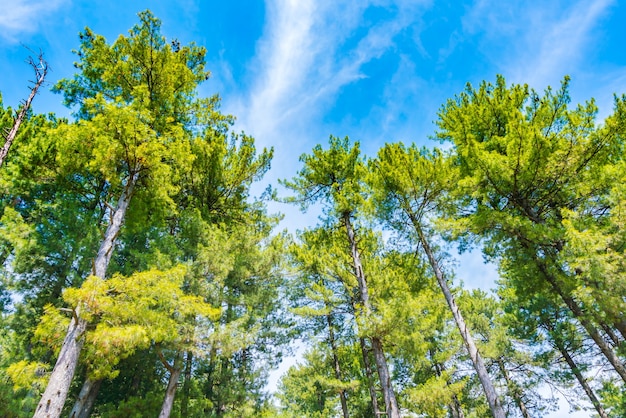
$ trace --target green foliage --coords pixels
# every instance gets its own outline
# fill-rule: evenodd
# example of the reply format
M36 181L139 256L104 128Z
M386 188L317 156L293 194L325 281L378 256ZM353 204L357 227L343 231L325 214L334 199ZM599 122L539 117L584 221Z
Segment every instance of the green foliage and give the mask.
M300 158L304 165L297 177L290 181L282 181L284 185L296 192L297 196L285 200L300 204L303 210L313 203L320 202L325 204L329 216L341 217L345 212L354 212L360 209L365 201L365 190L363 180L366 170L360 151L358 142L352 144L348 137L341 139L331 136L329 140L329 148L325 151L320 144L314 147L311 154L303 154Z

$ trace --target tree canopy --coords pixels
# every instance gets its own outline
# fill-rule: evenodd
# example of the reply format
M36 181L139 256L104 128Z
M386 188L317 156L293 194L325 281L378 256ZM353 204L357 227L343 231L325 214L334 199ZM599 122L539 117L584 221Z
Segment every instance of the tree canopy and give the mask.
M286 192L256 194L258 183L272 167L273 149L257 150L253 136L234 131L235 117L221 112L219 95L201 97L200 86L209 76L203 47L163 37L160 20L146 10L130 31L111 42L87 28L79 34L75 76L57 81L53 88L74 114L70 120L0 105L0 130L14 133L0 166L0 415L8 417L102 416L225 417L525 417L544 415L556 408L558 391L574 409L586 409L601 417L626 417L626 304L624 211L626 96L616 96L613 112L601 122L594 101L572 106L567 76L559 88L539 93L526 85L508 84L502 76L465 89L440 107L434 136L442 148L390 142L368 157L357 140L333 136L301 156L299 171L280 182ZM449 254L477 247L499 270L495 289L469 289L454 276L457 269L467 269ZM297 205L306 214L322 209L317 222L302 216L297 231L279 231L281 215L269 213L269 198ZM301 354L273 388L268 387L270 372L295 350ZM45 66L35 67L41 77L49 75Z

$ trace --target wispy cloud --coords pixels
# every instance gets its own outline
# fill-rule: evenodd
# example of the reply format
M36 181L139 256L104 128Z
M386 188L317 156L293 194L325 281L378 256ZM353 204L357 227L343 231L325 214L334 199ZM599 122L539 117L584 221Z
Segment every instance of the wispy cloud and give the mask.
M33 33L37 31L41 22L48 17L50 13L55 11L64 4L68 2L67 0L16 0L9 5L5 3L2 13L0 13L0 37L6 41L12 43L17 42L21 34L28 33Z
M255 80L250 94L240 98L234 110L246 130L250 131L262 143L271 141L277 148L288 145L292 151L300 143L306 143L311 130L306 128L317 117L323 116L343 87L368 76L362 67L394 47L394 37L411 23L419 6L418 2L390 2L372 1L326 2L291 0L272 0L267 3L267 24L265 34L257 46L257 56L252 66L255 70ZM388 18L369 23L364 20L364 15L369 7L382 7L389 11ZM296 151L303 151L311 148L308 143L305 148L300 148ZM292 135L302 135L298 139Z
M483 33L486 47L484 52L511 81L528 83L529 85L542 88L549 84L555 84L566 74L571 74L576 71L584 57L586 48L591 46L593 30L614 1L610 0L578 1L566 7L558 4L543 3L539 6L527 7L526 3L520 4L490 0L479 0L464 18L464 29L472 34ZM494 44L498 44L501 48L494 48Z

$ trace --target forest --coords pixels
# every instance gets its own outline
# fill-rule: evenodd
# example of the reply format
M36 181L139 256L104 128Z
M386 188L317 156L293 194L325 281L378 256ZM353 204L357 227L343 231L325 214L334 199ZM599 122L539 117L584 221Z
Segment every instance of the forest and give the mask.
M585 408L592 417L626 417L626 228L626 158L626 95L616 95L612 112L601 122L593 99L581 104L571 104L566 76L559 87L538 92L526 85L508 84L502 76L465 89L440 106L431 148L390 141L374 155L363 155L358 141L334 135L300 157L300 170L257 196L252 190L272 166L273 149L256 149L254 137L234 131L235 116L221 113L219 96L202 97L197 89L209 78L204 47L163 37L160 20L147 10L130 31L111 42L87 28L79 34L74 77L54 81L53 89L72 112L71 120L28 110L41 82L18 110L0 103L0 125L4 138L0 170L0 414L4 417L337 417L539 417L557 409L557 397L565 398L573 410ZM454 273L457 269L451 251L477 249L499 269L494 291L465 289ZM268 211L270 201L289 202L302 210L302 226L296 231L280 230L281 215ZM270 393L267 387L269 373L295 351L302 353ZM51 76L42 57L30 63L39 81Z

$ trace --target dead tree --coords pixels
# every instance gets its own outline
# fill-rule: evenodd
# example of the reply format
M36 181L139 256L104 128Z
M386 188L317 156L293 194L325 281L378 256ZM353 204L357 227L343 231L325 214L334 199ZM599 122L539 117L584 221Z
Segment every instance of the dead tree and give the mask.
M40 53L37 62L31 57L28 58L27 63L34 69L35 75L35 81L32 81L33 85L29 96L15 117L13 125L11 129L7 129L3 134L5 141L4 145L0 151L0 167L2 166L12 144L23 121L40 86L42 85L49 70L48 64L43 57L43 53Z

